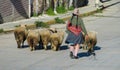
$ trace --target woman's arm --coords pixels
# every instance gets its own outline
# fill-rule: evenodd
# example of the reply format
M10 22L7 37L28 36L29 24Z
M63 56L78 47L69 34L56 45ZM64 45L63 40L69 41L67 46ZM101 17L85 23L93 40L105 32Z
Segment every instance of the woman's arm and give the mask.
M80 25L82 29L82 30L85 34L86 35L87 35L87 31L84 24L83 20L79 17L78 22Z

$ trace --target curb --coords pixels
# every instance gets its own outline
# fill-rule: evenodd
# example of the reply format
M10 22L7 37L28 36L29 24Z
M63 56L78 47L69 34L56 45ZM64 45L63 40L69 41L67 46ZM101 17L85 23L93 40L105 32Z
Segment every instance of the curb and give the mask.
M80 14L81 17L86 17L91 15L97 13L97 9L86 13ZM34 23L32 24L27 24L27 28L30 29L36 29L37 28L35 24ZM1 34L2 33L10 33L14 31L14 29L3 29L3 32L0 33ZM55 24L55 20L54 19L52 20L46 21L45 23L49 24L47 25ZM71 16L66 17L62 18L61 19L65 21L69 19ZM99 9L102 10L103 10L103 8ZM104 7L104 9L105 9L105 8Z

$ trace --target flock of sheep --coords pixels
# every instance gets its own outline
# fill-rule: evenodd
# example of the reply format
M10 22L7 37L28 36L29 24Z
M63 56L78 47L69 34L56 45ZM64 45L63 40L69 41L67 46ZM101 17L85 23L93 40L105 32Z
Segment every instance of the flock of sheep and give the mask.
M21 26L16 28L14 31L14 35L17 43L17 47L20 48L22 48L23 44L24 46L24 41L27 40L28 46L29 46L31 51L35 50L36 46L39 45L39 46L42 45L45 50L47 50L49 42L51 45L51 49L54 49L52 50L57 51L62 43L64 38L64 32L63 31L59 31L54 28L45 28L41 29L29 30L26 29L26 25L21 25Z
M58 30L54 28L46 28L31 30L27 30L26 25L20 25L20 27L18 27L14 30L14 34L17 44L17 48L22 48L23 44L24 46L24 41L27 40L28 46L29 46L31 51L34 51L37 45L41 46L42 44L42 47L46 50L48 49L48 45L50 42L51 48L52 50L56 51L60 49L60 45L62 44L64 38L65 32L63 31ZM84 49L89 50L87 51L91 53L94 52L94 46L95 46L97 42L97 39L96 34L98 34L94 31L89 31L87 32L89 37L90 38L86 38L83 32L84 40L85 40L82 46L83 48Z

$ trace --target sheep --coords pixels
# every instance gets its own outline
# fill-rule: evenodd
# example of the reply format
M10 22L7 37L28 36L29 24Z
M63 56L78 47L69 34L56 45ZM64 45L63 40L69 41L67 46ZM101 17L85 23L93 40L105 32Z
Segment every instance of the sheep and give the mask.
M85 40L83 45L83 49L87 49L89 53L91 53L94 52L94 48L97 43L97 32L94 31L89 31L87 32L89 38L87 38L84 36L84 39ZM86 47L87 44L87 47ZM84 34L83 34L84 35Z
M27 42L29 46L31 51L34 51L36 46L37 46L38 43L40 46L40 38L39 31L37 30L29 30L29 32L27 38Z
M39 31L42 44L44 49L47 50L48 43L50 42L50 36L51 34L56 32L56 29L54 28L50 28L46 29L48 28L43 28L43 29Z
M59 50L61 44L62 44L64 37L64 32L63 31L59 31L56 33L51 34L50 38L51 48L52 50L57 51Z
M28 32L26 28L26 25L20 25L20 26L15 29L14 28L14 33L15 39L17 43L17 48L22 48L23 44L24 46L24 41L26 40ZM22 43L22 47L21 45Z

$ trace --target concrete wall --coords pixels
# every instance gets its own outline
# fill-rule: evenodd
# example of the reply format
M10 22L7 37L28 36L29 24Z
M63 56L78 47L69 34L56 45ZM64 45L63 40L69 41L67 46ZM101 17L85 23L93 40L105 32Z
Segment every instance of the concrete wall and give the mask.
M30 13L29 10L30 12L29 8L30 10L29 5L29 0L0 0L0 23L14 21L22 19L28 18Z

